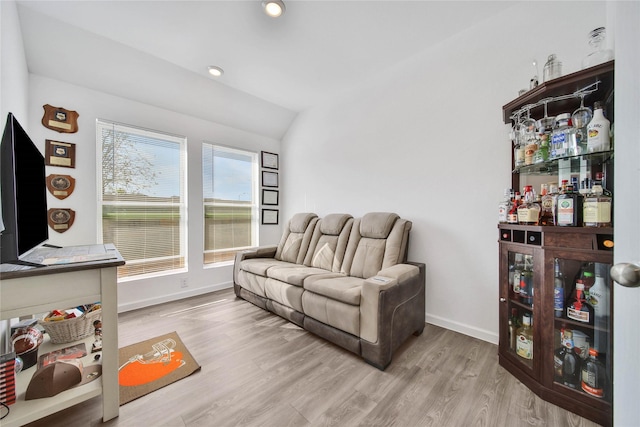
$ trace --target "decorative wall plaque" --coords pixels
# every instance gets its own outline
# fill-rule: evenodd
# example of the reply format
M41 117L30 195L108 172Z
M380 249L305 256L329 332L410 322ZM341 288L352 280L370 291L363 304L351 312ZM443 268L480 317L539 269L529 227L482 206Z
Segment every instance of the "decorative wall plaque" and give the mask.
M75 217L75 211L71 209L52 208L48 210L48 223L51 228L55 231L62 233L68 230L73 224Z
M45 163L49 166L57 166L75 168L75 145L76 144L50 140L46 140L45 155Z
M78 126L77 119L79 115L76 111L69 110L59 107L55 107L47 104L43 106L45 111L42 120L42 124L46 127L61 133L74 133L78 131Z
M68 175L61 175L54 174L47 176L46 181L48 189L53 196L61 200L66 198L73 193L75 186L75 179Z

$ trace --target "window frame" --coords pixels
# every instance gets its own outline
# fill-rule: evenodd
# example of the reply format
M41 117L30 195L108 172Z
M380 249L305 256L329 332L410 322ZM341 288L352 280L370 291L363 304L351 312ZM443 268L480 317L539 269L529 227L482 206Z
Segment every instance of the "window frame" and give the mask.
M188 222L188 188L187 184L188 170L187 150L188 142L186 136L160 131L98 118L96 122L96 158L97 218L97 241L103 243L103 222L104 218L103 213L104 206L173 206L179 208L179 228L180 232L179 243L180 249L179 254L170 256L171 258L180 257L184 260L181 267L151 272L124 276L118 275L118 282L132 281L181 273L188 271L188 235L189 231ZM103 144L101 132L103 128L110 128L138 136L146 137L170 143L177 143L180 156L179 190L181 198L178 203L156 202L142 201L138 202L134 201L105 202L103 195ZM139 260L131 261L127 260L127 264L141 263ZM164 257L150 258L147 260L159 260Z
M235 254L233 259L214 262L206 262L207 255L217 252L229 252L233 250L234 254L240 251L259 246L260 216L260 163L259 152L207 141L203 141L201 150L202 156L202 186L201 191L202 213L203 228L202 237L202 262L205 269L228 265L233 265ZM251 243L247 246L241 246L230 248L206 250L206 241L207 237L206 228L206 207L214 205L216 202L206 202L204 192L206 187L204 177L204 162L205 160L204 151L207 146L210 146L212 150L217 150L225 151L240 155L251 157L251 174L252 176L250 213L251 211ZM230 202L218 202L217 206L235 206Z

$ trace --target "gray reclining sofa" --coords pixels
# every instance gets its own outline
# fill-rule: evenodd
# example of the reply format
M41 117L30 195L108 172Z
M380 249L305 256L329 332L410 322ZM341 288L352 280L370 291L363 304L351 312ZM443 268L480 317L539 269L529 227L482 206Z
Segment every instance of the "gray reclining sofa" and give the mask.
M289 220L278 246L262 247L240 252L236 255L234 269L234 289L236 295L362 357L369 363L382 370L388 366L396 349L412 334L421 335L425 325L425 264L406 261L409 233L412 223L393 213L374 212L355 219L349 214L331 214L321 218L312 213L298 213Z

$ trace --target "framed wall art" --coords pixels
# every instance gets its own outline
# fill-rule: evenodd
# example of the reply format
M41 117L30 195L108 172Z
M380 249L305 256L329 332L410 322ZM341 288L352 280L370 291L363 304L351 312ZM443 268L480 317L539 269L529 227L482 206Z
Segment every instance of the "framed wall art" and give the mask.
M262 189L262 204L265 205L278 205L279 203L279 191L277 190Z
M261 221L263 225L278 225L279 210L273 209L262 209L262 221Z
M278 172L262 171L262 186L265 187L278 187Z
M261 154L261 160L262 166L263 168L279 170L279 158L278 154L262 151Z

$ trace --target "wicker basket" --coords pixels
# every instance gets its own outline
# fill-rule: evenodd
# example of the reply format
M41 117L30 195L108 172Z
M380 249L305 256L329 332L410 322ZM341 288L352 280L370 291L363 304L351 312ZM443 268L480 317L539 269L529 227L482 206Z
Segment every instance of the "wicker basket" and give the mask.
M40 321L40 323L49 335L52 343L57 344L68 343L80 340L94 334L95 329L92 322L101 318L101 309L97 309L83 314L79 317L56 321Z

